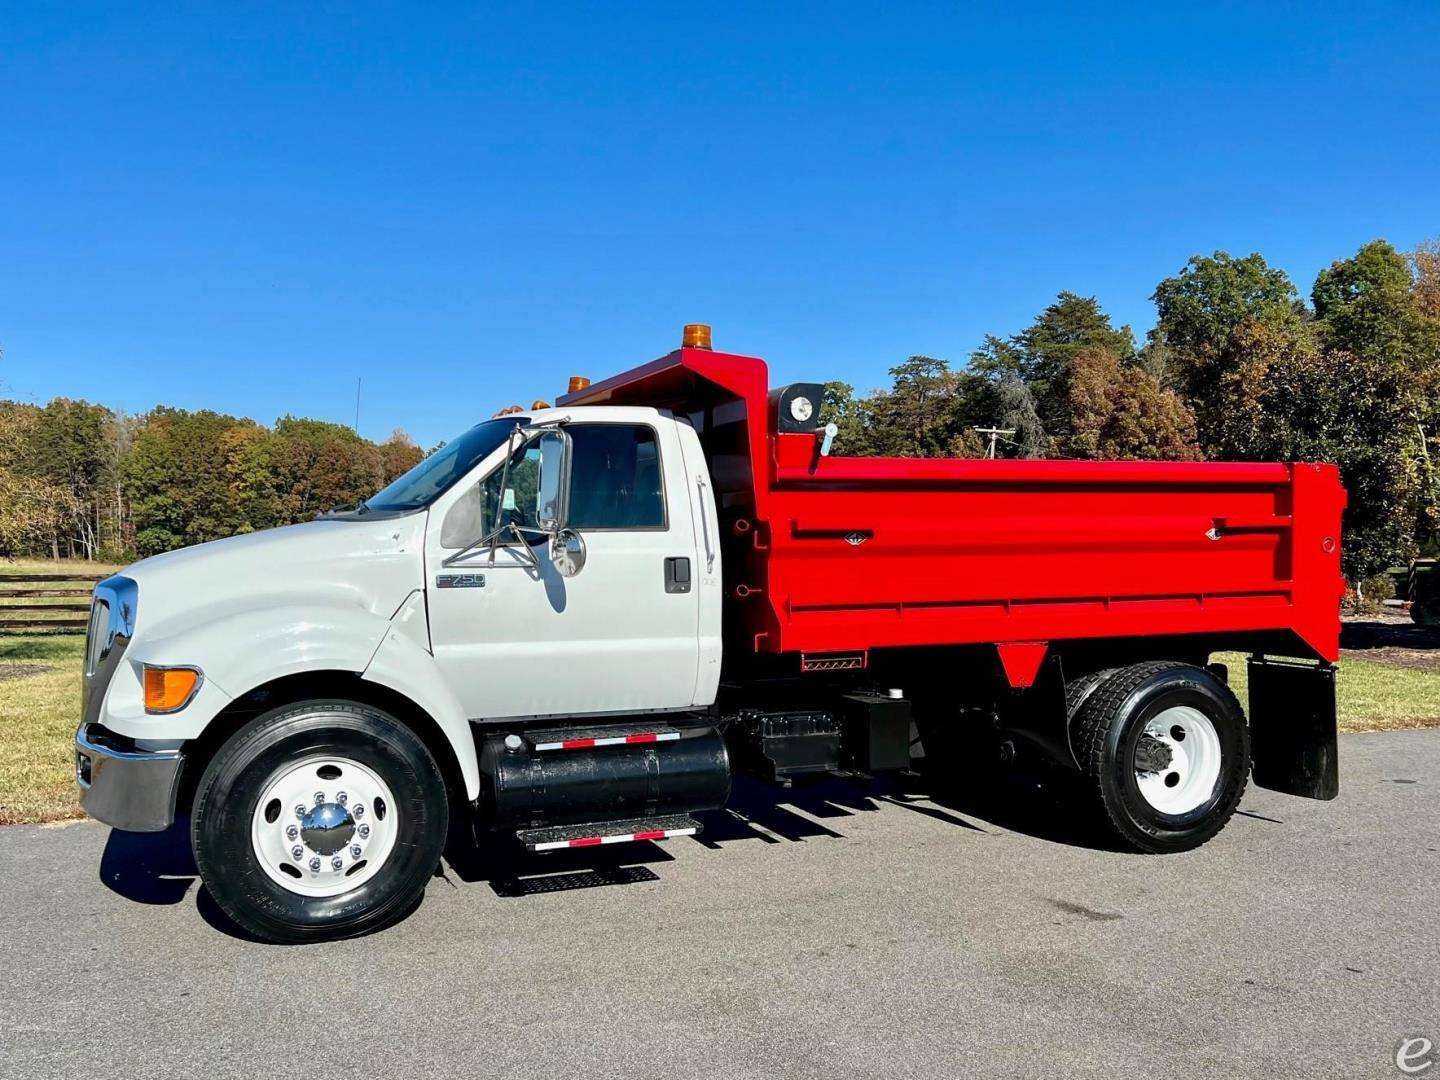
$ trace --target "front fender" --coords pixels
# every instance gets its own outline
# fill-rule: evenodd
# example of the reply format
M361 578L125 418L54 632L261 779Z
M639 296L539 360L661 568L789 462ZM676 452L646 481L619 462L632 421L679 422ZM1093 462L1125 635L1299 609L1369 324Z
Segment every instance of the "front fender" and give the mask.
M235 611L217 619L158 636L141 636L129 647L106 692L102 723L113 731L136 739L186 740L198 737L209 723L233 698L281 677L312 671L364 672L384 638L391 622L360 607L312 604ZM192 665L201 668L204 681L194 700L180 712L164 715L148 715L143 707L142 666L147 665Z
M397 620L362 675L364 679L386 687L413 702L433 719L452 748L464 782L468 800L479 798L480 784L478 762L474 736L462 705L450 688L432 655L409 635Z

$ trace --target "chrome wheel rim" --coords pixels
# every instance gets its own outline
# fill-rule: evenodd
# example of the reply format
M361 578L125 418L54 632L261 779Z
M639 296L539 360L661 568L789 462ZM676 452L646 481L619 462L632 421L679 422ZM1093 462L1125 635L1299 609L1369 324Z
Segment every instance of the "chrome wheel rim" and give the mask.
M1212 798L1220 781L1223 759L1220 738L1213 722L1201 710L1188 706L1176 706L1162 711L1148 721L1136 744L1134 752L1134 775L1140 794L1153 809L1167 815L1182 815L1196 810Z
M255 856L269 878L292 893L310 897L334 896L357 888L376 875L394 850L399 824L396 803L390 788L374 770L350 758L325 756L282 767L266 783L252 813L252 845Z

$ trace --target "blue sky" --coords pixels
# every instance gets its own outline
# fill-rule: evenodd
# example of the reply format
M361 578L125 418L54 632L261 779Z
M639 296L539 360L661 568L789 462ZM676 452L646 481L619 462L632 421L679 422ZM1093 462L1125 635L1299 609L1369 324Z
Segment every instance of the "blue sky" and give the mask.
M1440 4L1139 6L736 4L202 6L38 5L2 1L0 33L0 393L30 401L72 395L140 412L159 402L272 419L287 412L350 422L357 376L364 379L360 431L376 438L401 425L427 445L510 402L555 395L572 372L598 377L670 350L687 320L713 323L718 347L767 357L777 380L841 377L863 389L886 383L886 369L915 352L962 360L986 333L1018 330L1062 288L1096 296L1118 320L1149 328L1153 285L1198 251L1261 252L1307 291L1316 270L1378 235L1404 248L1440 232Z

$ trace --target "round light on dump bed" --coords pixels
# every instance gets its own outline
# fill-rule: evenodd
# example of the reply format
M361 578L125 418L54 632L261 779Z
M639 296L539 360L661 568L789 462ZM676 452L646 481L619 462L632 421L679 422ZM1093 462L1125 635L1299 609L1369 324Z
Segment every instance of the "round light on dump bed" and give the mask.
M789 408L792 417L796 422L805 423L812 417L814 409L812 401L808 397L802 396L797 396L790 401Z

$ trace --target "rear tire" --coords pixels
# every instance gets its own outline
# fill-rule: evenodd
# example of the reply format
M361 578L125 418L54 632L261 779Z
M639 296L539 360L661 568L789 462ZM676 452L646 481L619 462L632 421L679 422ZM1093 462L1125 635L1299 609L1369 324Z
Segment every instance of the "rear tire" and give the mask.
M438 864L448 828L448 805L443 775L422 739L391 715L353 701L319 700L280 707L255 719L224 744L205 769L196 792L191 825L192 846L201 876L215 903L238 925L263 940L286 943L314 942L358 935L378 929L403 916L416 903Z
M1249 730L1241 706L1227 685L1207 669L1171 662L1150 662L1098 675L1090 684L1071 721L1072 746L1101 821L1124 847L1142 853L1173 853L1195 849L1219 833L1236 810L1251 770Z

